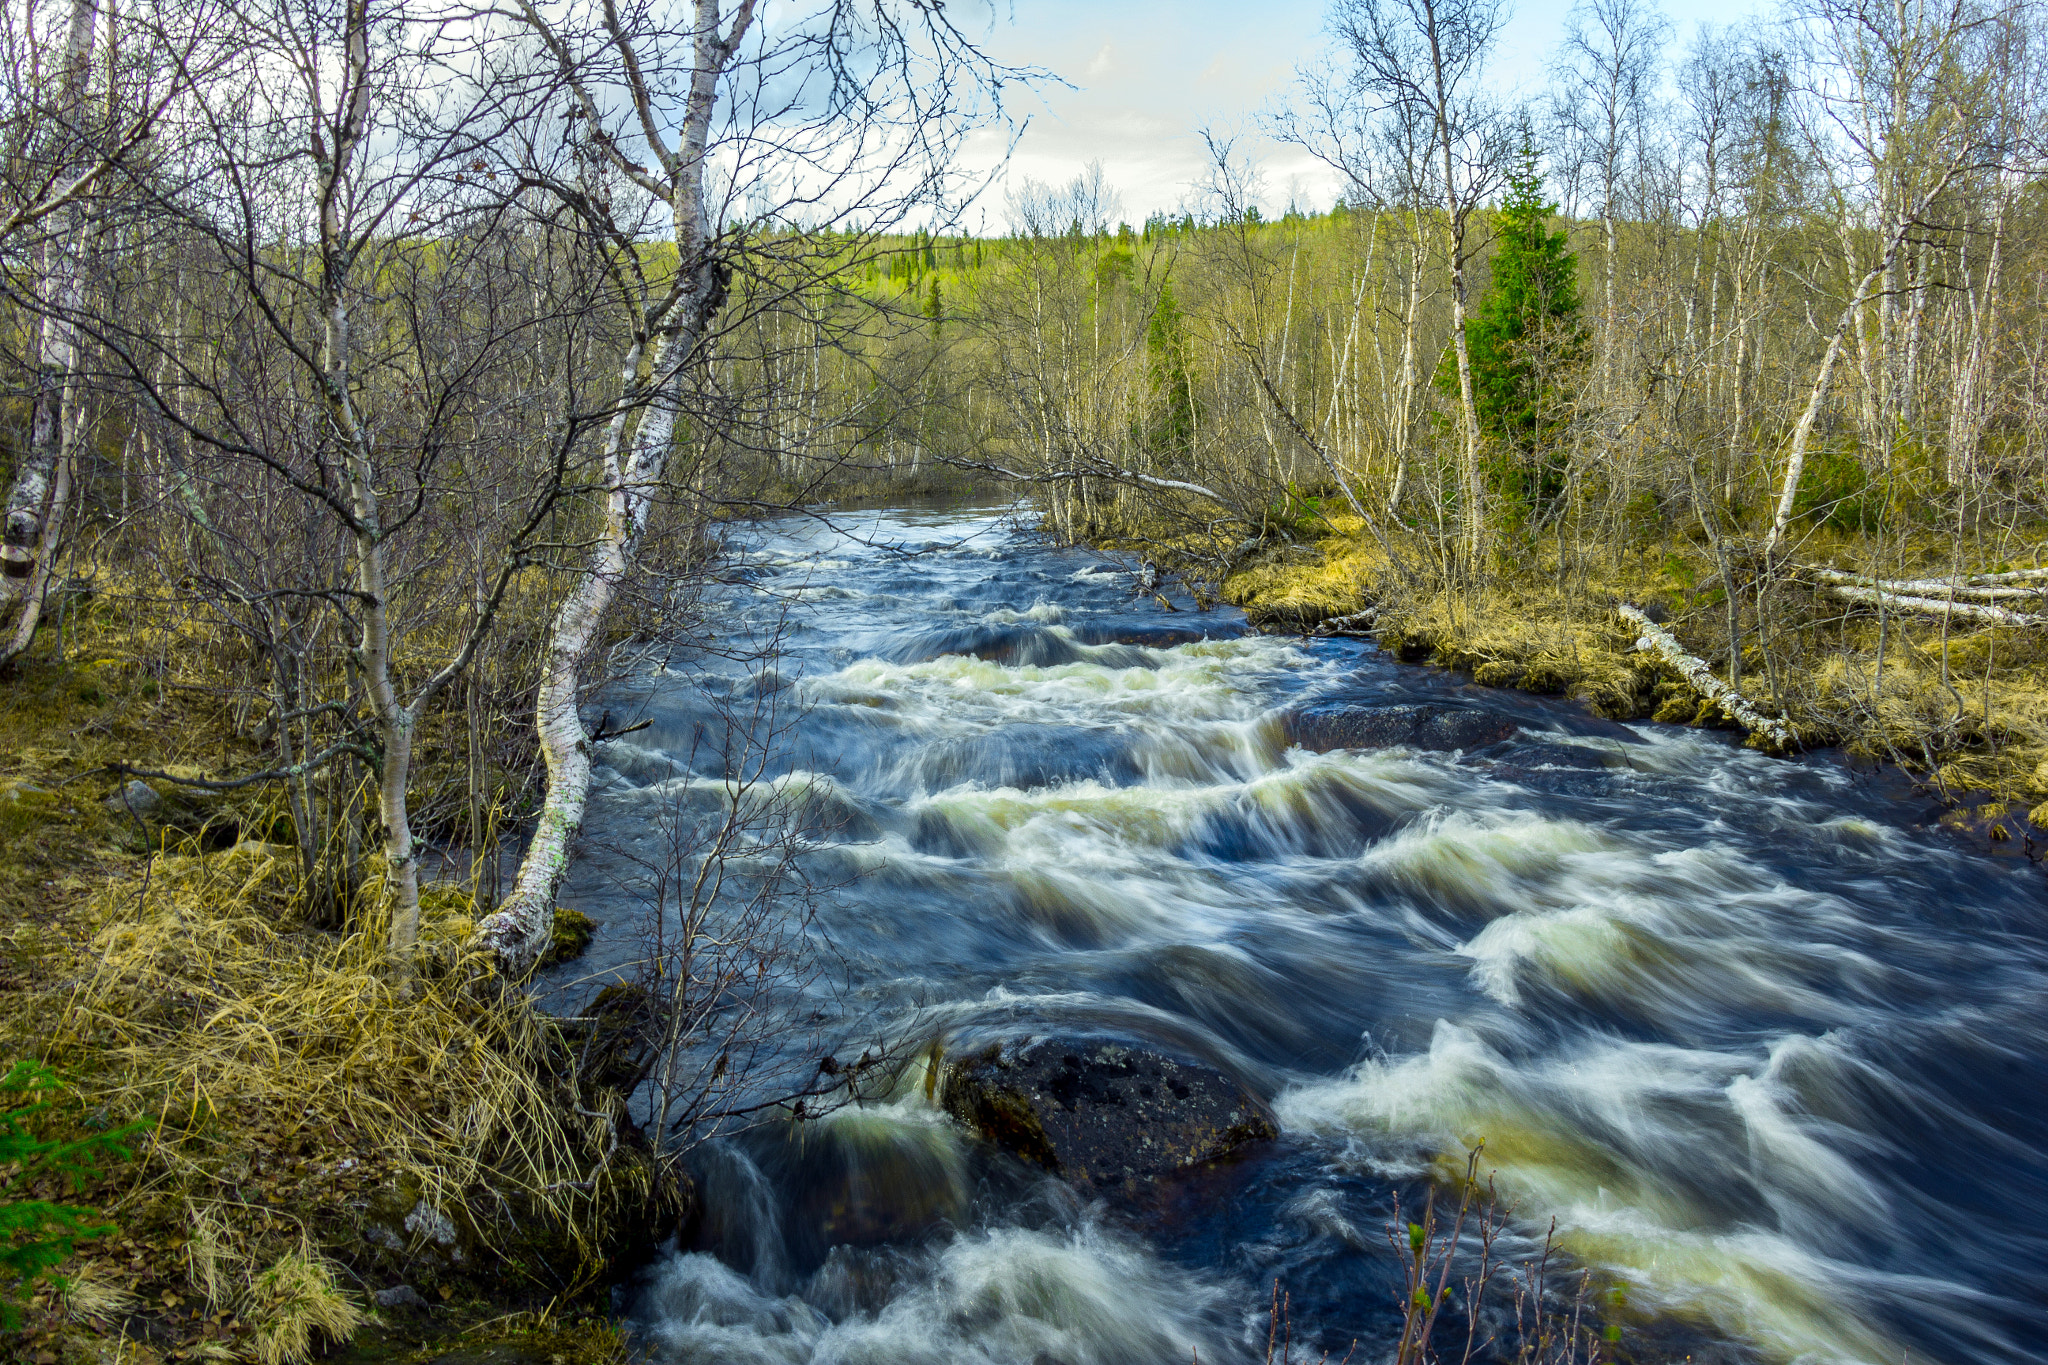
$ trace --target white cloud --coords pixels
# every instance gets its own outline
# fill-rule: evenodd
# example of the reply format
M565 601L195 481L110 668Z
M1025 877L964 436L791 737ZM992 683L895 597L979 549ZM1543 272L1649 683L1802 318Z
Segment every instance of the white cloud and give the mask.
M1261 160L1267 209L1284 208L1291 186L1308 205L1327 206L1340 191L1336 176L1304 154L1258 135L1253 115L1284 98L1298 68L1324 60L1326 0L1015 0L986 36L990 51L1001 60L1045 68L1074 85L1047 87L1017 104L1033 120L1012 158L1007 174L1063 184L1089 161L1100 160L1134 224L1153 211L1172 211L1190 197L1206 170L1199 130L1206 125L1241 131L1239 149ZM1491 83L1507 98L1533 96L1546 81L1571 0L1516 0L1490 72ZM1663 0L1683 39L1695 21L1740 22L1767 0ZM969 149L970 164L987 172L995 167L1002 139L980 138Z

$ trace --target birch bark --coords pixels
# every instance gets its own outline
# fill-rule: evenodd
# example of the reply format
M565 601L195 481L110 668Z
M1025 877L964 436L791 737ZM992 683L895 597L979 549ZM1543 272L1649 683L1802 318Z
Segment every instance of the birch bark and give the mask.
M356 655L381 742L375 775L389 905L388 950L395 963L406 965L416 943L419 917L418 869L406 798L418 708L402 703L394 686L390 579L372 439L354 403L350 309L351 276L359 243L344 221L344 205L356 155L369 131L372 108L369 17L364 5L350 5L343 34L343 100L331 130L314 121L312 139L321 254L319 288L322 326L318 364L329 437L338 445L350 512L354 568L361 623Z
M691 67L680 127L672 147L633 40L607 7L604 40L624 74L640 139L654 160L652 166L634 163L608 138L603 145L618 169L667 207L679 275L674 287L647 308L622 370L619 409L607 431L601 466L604 485L603 521L588 563L558 609L545 648L535 719L547 774L547 787L533 835L506 901L478 925L477 940L511 976L528 972L550 939L557 896L585 815L591 776L590 738L581 721L579 702L584 673L622 586L634 570L653 503L666 477L685 384L707 326L724 299L724 268L715 256L706 193L706 154L719 84L754 20L757 0L741 0L727 20L719 0L694 0ZM600 112L560 31L528 3L523 17L555 55L592 128L602 128ZM650 374L640 379L642 355L648 356Z
M1453 76L1446 63L1434 0L1423 0L1428 45L1437 153L1440 157L1452 314L1452 336L1459 386L1462 439L1460 468L1464 508L1462 524L1465 557L1470 573L1478 573L1485 547L1485 493L1481 460L1481 440L1467 332L1467 236L1469 203L1461 194L1456 169L1456 134L1452 126Z
M39 622L67 509L71 479L66 463L77 428L79 338L77 318L82 298L80 248L85 219L75 196L69 194L50 216L51 228L44 252L39 293L50 307L42 322L30 443L6 498L0 541L0 621L13 624L9 639L0 648L0 666L24 652ZM98 0L72 0L59 79L57 126L51 130L53 159L62 167L76 157L81 141L93 42L99 10Z

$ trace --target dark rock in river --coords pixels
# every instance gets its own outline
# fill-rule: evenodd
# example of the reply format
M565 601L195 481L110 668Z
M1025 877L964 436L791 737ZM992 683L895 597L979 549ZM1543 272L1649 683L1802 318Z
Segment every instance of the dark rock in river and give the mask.
M1265 1105L1219 1071L1142 1049L1098 1039L1046 1038L1006 1044L947 1066L940 1101L950 1114L985 1140L1076 1185L1100 1193L1136 1194L1147 1183L1228 1155L1250 1143L1275 1137L1278 1131Z
M1314 704L1284 714L1282 721L1287 742L1317 753L1336 749L1404 747L1438 750L1479 749L1513 737L1521 727L1517 717L1497 711L1429 703L1367 704L1334 701Z
M1004 625L979 624L920 633L883 652L883 656L897 662L916 663L951 655L969 656L1010 667L1054 667L1083 660L1112 668L1156 667L1156 662L1137 649L1108 644L1092 647L1044 626L1020 623Z

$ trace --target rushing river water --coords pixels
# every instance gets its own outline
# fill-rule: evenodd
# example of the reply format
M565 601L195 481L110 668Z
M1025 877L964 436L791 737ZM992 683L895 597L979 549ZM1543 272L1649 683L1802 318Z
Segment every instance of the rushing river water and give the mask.
M1912 823L1926 814L1824 758L1777 762L1687 728L1574 722L1565 705L1471 688L1352 643L1250 635L1234 612L1165 612L1097 554L1051 549L995 514L951 511L854 517L873 540L942 547L908 559L810 521L778 523L739 543L744 574L714 618L758 630L787 615L779 682L801 711L782 765L829 793L848 818L811 865L829 882L816 930L831 941L845 1000L957 1048L1022 1031L1105 1033L1164 1045L1232 1072L1273 1104L1281 1139L1142 1210L1095 1206L974 1149L928 1101L913 1072L890 1099L703 1153L704 1227L647 1273L630 1308L659 1361L1119 1362L1259 1360L1272 1282L1291 1294L1298 1336L1375 1360L1391 1328L1398 1273L1384 1240L1389 1198L1479 1138L1520 1232L1538 1237L1553 1218L1562 1247L1627 1291L1618 1320L1712 1360L2048 1360L2048 1192L2038 1125L2048 1113L2048 960L2042 872L2020 859L1993 860ZM620 692L656 723L604 748L588 856L567 899L616 927L632 920L631 846L702 763L703 687L678 665ZM1473 753L1290 750L1277 716L1306 697L1400 700L1448 692L1522 717L1522 738ZM614 931L560 979L623 961L631 947ZM1164 627L1211 637L1158 648L1115 641Z

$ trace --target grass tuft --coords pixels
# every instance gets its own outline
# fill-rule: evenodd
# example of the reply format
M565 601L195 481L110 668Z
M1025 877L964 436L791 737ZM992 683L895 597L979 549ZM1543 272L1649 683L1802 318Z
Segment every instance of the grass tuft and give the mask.
M247 1314L254 1323L253 1346L258 1365L297 1365L311 1358L320 1337L337 1344L347 1342L365 1318L363 1312L337 1284L331 1266L306 1246L285 1254L253 1279L247 1297Z

